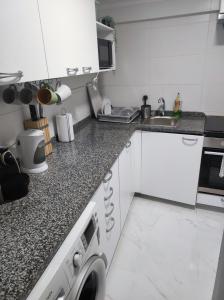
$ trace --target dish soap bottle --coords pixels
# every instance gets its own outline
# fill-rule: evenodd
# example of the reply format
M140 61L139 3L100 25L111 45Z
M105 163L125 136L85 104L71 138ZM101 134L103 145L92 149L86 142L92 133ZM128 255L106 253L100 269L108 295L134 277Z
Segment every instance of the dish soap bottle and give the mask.
M178 92L177 96L174 103L173 113L175 117L179 118L181 115L181 106L180 93Z

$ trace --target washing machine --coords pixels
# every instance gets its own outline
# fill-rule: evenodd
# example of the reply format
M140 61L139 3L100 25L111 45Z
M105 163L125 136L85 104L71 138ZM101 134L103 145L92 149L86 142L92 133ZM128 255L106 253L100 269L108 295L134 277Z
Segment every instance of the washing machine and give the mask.
M98 216L95 202L90 202L60 248L28 297L27 300L104 300L105 296L106 280L106 273L107 263L105 255L100 252L100 231L98 223Z

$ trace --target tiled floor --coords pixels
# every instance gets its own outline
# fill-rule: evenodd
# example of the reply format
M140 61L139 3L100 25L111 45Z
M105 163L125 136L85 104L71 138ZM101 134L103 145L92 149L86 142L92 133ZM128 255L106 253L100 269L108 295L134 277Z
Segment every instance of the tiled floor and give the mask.
M200 209L194 210L190 209L140 198L135 198L134 200L107 278L107 293L106 300L211 300L215 280L220 248L224 226L224 214Z

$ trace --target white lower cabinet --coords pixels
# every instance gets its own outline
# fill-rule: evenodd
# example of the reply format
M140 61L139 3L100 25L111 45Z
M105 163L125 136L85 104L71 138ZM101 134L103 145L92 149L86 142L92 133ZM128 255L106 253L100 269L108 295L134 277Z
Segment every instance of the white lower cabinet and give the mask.
M132 148L131 153L132 159L132 163L133 187L133 192L140 193L141 179L141 136L142 132L138 130L139 131L135 131L131 138L131 144Z
M217 195L213 195L209 194L198 193L197 196L197 203L200 204L216 207L220 208L224 208L224 196Z
M186 135L169 133L142 132L142 159L141 192L143 194L166 199L173 201L180 202L192 205L195 205L196 201L201 158L203 143L203 136Z
M119 186L118 165L118 161L116 161L97 191L92 200L97 203L99 224L100 230L100 237L101 249L105 254L107 258L108 264L107 270L108 270L114 254L118 241L120 237L121 230L120 225L120 218L119 195Z
M132 145L132 141L129 141L126 145L119 157L119 168L120 190L120 200L121 222L121 229L123 228L131 203L133 199L134 194L133 175L133 162L132 149L133 149Z

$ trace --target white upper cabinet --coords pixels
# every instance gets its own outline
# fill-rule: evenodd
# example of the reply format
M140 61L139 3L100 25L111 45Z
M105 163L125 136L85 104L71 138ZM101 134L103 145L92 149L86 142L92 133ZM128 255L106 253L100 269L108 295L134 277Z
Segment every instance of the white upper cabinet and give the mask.
M37 0L22 0L18 1L12 0L2 0L0 4L0 32L1 40L0 73L7 73L5 74L0 74L0 84L6 84L16 82L32 81L40 79L44 79L48 78L44 49L40 20L39 16ZM23 76L18 75L18 71L22 72ZM7 76L10 76L3 79L1 78Z
M98 63L97 36L96 27L95 0L38 0L39 4L40 14L43 31L44 41L48 66L49 74L49 78L65 77L71 75L81 75L81 74L97 72L99 70Z
M178 202L195 205L196 201L198 182L203 142L203 137L201 136L175 134L148 132L142 132L142 184L141 193Z

